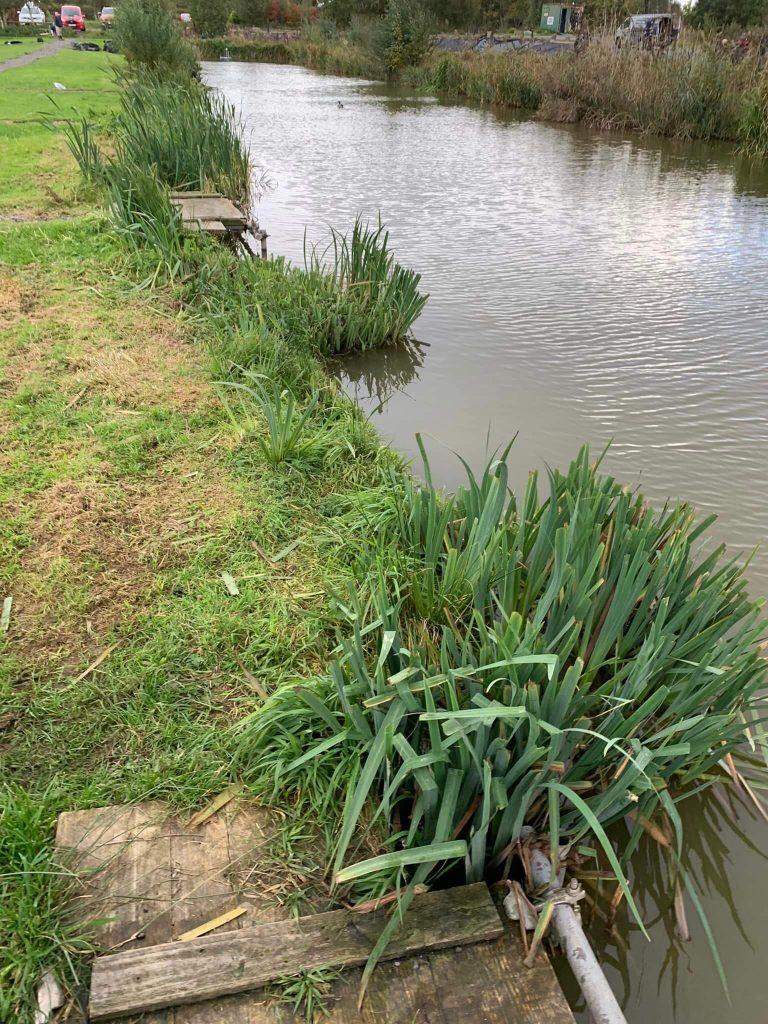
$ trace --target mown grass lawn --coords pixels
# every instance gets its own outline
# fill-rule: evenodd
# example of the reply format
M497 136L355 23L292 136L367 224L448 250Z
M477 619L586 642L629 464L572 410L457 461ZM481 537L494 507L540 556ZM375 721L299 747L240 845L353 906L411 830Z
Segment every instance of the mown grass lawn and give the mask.
M63 119L84 115L101 124L117 106L117 89L111 73L122 64L121 58L106 53L84 52L66 49L61 52L3 73L0 84L0 221L36 220L42 217L80 215L92 208L92 202L83 186L61 130ZM65 91L56 90L54 82L66 85Z
M44 40L43 44L38 42L36 37L31 36L13 37L3 37L0 41L0 67L7 61L29 53L36 52L52 41L45 26L40 26L40 33Z

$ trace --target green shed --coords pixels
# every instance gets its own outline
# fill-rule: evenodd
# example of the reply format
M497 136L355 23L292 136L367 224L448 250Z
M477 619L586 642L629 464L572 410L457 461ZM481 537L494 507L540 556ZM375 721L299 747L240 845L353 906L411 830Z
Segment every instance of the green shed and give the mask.
M540 26L540 30L544 32L561 33L567 33L570 29L572 4L563 4L549 3L542 6L542 10Z

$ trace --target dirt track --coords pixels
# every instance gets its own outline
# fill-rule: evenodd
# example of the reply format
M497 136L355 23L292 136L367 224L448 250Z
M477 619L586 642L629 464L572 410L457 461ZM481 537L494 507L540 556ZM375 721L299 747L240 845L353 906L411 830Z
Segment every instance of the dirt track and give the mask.
M62 39L57 39L39 49L39 50L0 62L0 73L9 69L26 65L46 56L49 56L57 52L66 46L66 41Z

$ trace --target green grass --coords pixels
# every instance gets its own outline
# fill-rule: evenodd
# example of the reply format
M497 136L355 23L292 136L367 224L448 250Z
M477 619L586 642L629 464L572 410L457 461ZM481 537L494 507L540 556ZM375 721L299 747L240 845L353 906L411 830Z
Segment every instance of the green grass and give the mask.
M44 38L44 43L38 43L35 37L0 37L0 68L3 62L10 60L28 53L36 52L52 41L52 39L43 25L40 33Z
M0 163L0 217L16 216L28 218L81 211L86 191L71 158L63 134L54 134L43 125L0 123L0 147L3 151L3 159Z
M0 165L0 218L15 217L25 220L86 212L89 197L68 149L61 125L55 120L82 114L100 123L116 109L118 100L117 86L111 73L122 66L122 59L109 54L65 50L50 57L44 57L30 65L3 72L0 92L0 146L4 155ZM52 85L56 81L66 85L68 90L60 92Z
M99 117L109 113L116 107L117 87L110 72L124 63L119 56L101 52L65 50L25 66L11 69L3 73L0 94L0 121L31 121L43 116L70 117L77 114ZM66 87L66 91L58 91L53 82L58 82Z
M288 680L317 672L332 649L338 616L326 595L349 585L349 569L335 523L350 494L379 487L386 466L397 465L359 413L342 398L307 351L302 356L305 371L324 384L323 418L308 425L314 446L310 472L265 456L266 422L256 416L245 434L233 423L209 381L234 354L248 348L252 363L259 363L254 338L216 337L204 323L184 327L217 355L210 372L205 348L186 345L171 306L131 290L124 248L96 219L8 229L2 235L3 294L16 296L0 338L5 388L0 408L6 458L0 486L1 592L15 597L11 625L0 650L0 700L5 715L17 716L4 735L8 814L22 797L39 804L40 826L30 833L25 857L49 864L53 821L58 810L155 797L191 807L232 778L230 725L261 702L239 665L244 664L269 693ZM26 921L25 940L4 951L1 963L13 1007L29 1000L39 963L62 960L59 877L45 870L32 894L18 883L11 860L3 865L6 913ZM119 641L108 660L78 684L73 680L100 652ZM235 577L240 594L231 597L222 579L225 572ZM29 898L46 910L30 917Z

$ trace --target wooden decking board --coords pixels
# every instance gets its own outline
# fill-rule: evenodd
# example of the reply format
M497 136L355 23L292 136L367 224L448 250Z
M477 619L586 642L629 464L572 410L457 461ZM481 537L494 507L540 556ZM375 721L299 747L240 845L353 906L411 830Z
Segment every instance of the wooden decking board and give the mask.
M221 222L228 226L246 226L246 219L237 206L225 197L201 196L190 196L190 194L173 194L172 201L181 212L183 221Z
M133 806L122 806L60 815L57 832L57 847L71 851L69 861L74 870L86 872L84 890L78 912L82 920L107 919L98 932L98 942L109 949L141 936L138 940L149 944L169 941L172 936L170 916L173 896L170 824L164 805L150 803Z
M248 913L224 926L232 936L268 921L285 921L289 913L267 892L273 885L274 855L268 850L275 834L275 819L267 811L236 801L198 828L189 829L187 820L168 817L166 807L157 803L65 813L60 818L56 843L68 863L85 871L83 893L72 909L83 921L112 914L115 919L99 928L95 939L104 949L149 949L153 944L175 940L183 932L241 903L249 907ZM363 1011L356 1010L361 970L350 967L333 986L325 1024L456 1024L465 1020L474 1024L573 1024L573 1018L545 955L532 971L523 966L518 935L513 931L496 940L380 964L372 977ZM141 1024L304 1024L304 1015L264 993L251 991L143 1014ZM131 938L153 912L152 925L142 938Z
M196 1002L260 988L280 978L319 968L355 966L366 962L388 918L384 911L362 915L344 910L306 916L290 923L266 924L227 934L209 934L193 941L169 943L98 958L94 964L91 986L90 1010L93 1021ZM418 897L385 951L385 959L394 959L423 951L463 945L499 937L503 932L502 922L484 883L449 890L430 892Z

